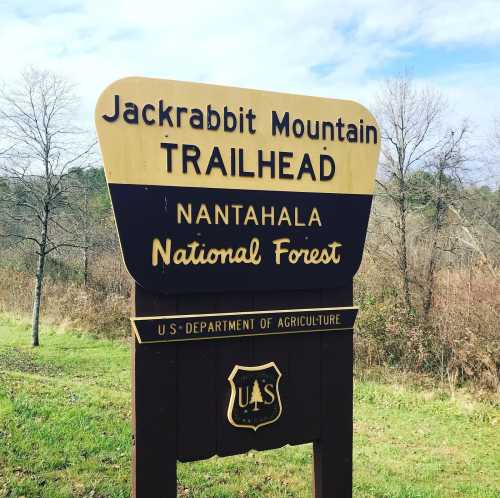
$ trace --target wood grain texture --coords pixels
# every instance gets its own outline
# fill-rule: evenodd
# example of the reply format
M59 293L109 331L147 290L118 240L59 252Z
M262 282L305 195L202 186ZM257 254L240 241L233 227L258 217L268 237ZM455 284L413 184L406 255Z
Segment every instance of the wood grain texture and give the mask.
M351 332L340 332L334 335L325 334L321 336L321 432L319 440L314 441L314 469L313 498L347 498L352 497L352 465L353 391L353 337ZM352 286L332 291L324 291L322 305L326 307L330 303L340 306L352 305Z
M243 453L251 449L270 449L290 444L314 442L314 498L337 498L351 496L352 480L352 332L333 332L236 338L187 342L141 345L133 342L133 420L134 434L133 469L133 498L176 497L176 461L190 461L208 458L216 454L222 456ZM327 291L197 294L182 296L167 296L147 291L136 285L134 304L136 316L159 316L167 314L186 314L341 306L352 305L352 286ZM274 361L283 374L279 387L283 406L282 416L274 423L255 430L231 426L227 417L230 394L229 376L235 365L255 366Z
M133 455L132 482L133 498L173 498L177 496L176 484L177 394L177 345L149 345L139 345L134 337L132 378L133 400L132 414L133 428ZM176 312L176 298L153 295L136 286L134 297L134 306L135 316L150 316L158 314Z

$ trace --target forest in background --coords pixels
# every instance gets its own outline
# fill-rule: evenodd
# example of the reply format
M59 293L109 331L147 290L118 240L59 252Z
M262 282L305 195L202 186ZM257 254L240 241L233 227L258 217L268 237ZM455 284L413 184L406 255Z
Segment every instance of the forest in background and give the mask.
M470 170L500 170L500 136L493 136L486 155L472 152L470 125L449 126L445 101L438 93L420 88L406 75L386 82L374 107L381 127L382 147L378 180L362 266L355 279L355 301L361 308L356 327L356 360L358 367L367 368L383 365L433 376L453 388L467 382L498 392L500 388L500 189L492 177L478 181ZM15 88L3 89L0 99L0 312L33 316L34 324L40 317L59 326L85 331L103 337L129 337L131 280L122 261L104 175L97 158L94 141L71 122L71 109L78 103L71 86L54 74L32 69L24 74Z

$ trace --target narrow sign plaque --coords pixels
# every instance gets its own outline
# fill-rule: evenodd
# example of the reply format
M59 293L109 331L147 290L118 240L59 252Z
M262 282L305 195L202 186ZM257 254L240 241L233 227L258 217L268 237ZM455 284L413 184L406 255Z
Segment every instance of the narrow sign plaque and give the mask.
M353 329L357 311L356 307L345 307L343 308L300 309L231 313L221 313L198 315L181 315L132 318L134 330L139 343L150 343L230 338L250 336L323 332L330 332Z

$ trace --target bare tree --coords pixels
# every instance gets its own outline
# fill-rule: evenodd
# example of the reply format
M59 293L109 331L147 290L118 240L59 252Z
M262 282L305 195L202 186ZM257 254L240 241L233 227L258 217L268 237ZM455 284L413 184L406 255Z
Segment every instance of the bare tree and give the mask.
M422 190L421 195L426 197L425 207L428 209L430 221L428 237L430 247L423 285L423 297L422 302L423 318L427 321L432 306L435 276L440 252L444 248L441 240L441 236L445 228L450 224L449 210L459 207L465 194L462 185L464 177L466 158L463 153L463 144L468 132L466 123L457 132L450 130L440 147L427 162L425 169L426 175L422 176L422 180L417 187Z
M72 86L64 79L52 73L35 69L29 69L23 73L18 83L3 87L0 91L0 138L3 149L7 150L0 164L0 172L7 186L1 200L2 216L5 221L0 228L0 236L31 242L37 259L33 298L32 337L32 346L39 346L39 325L46 258L51 253L72 247L80 247L79 235L74 228L70 197L76 186L72 178L80 169L88 165L94 146L87 134L75 126L74 119L78 101L74 95Z
M398 267L402 281L404 303L409 314L413 306L411 288L412 279L411 275L408 250L408 225L409 203L408 181L415 169L422 166L432 153L438 149L440 141L436 134L445 105L442 98L438 93L428 90L419 90L408 75L386 81L378 98L377 107L377 117L381 126L382 146L381 161L385 178L380 184L384 195L394 207L396 215L392 221L397 233L395 248Z
M76 225L80 234L82 263L83 282L86 287L88 286L90 277L89 267L92 253L104 250L107 241L104 235L110 233L105 229L106 219L111 215L111 208L109 204L106 184L103 171L99 168L90 168L88 169L79 171L75 178L78 182L79 188L79 193L78 197L74 202Z

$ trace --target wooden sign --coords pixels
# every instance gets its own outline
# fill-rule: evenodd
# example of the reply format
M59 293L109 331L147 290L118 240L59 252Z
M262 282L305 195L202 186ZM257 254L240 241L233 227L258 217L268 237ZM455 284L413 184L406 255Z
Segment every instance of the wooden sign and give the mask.
M309 442L314 443L314 498L335 498L352 496L352 406L353 328L358 308L353 306L352 279L360 264L367 229L380 144L379 130L372 114L355 102L145 78L128 78L113 83L100 95L96 110L96 124L124 260L134 282L133 351L133 498L177 497L176 463Z
M380 139L374 118L365 108L353 102L143 78L128 78L112 84L101 94L96 111L96 124L125 263L131 275L141 286L167 293L332 288L351 280L360 264L372 198Z

